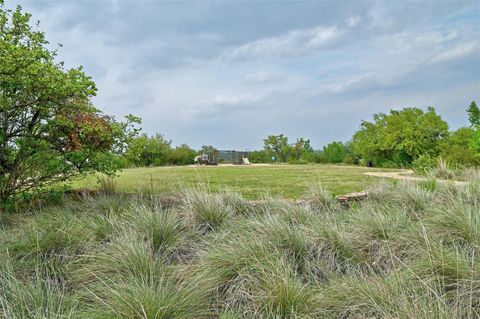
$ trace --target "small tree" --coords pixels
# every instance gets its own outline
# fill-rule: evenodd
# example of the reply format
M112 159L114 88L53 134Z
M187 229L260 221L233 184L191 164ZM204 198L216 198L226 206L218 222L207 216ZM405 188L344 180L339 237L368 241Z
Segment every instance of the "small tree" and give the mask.
M136 166L161 166L166 164L168 155L171 151L171 141L166 139L163 135L159 134L150 137L148 134L144 133L141 135L131 139L128 146L125 156L130 163Z
M251 151L249 154L249 159L251 163L270 163L272 162L271 153L266 150L258 150L256 151Z
M480 127L480 110L475 101L472 101L470 105L467 110L467 112L469 116L469 120L471 124L472 127Z
M217 158L219 153L218 149L214 147L211 145L203 145L199 151L198 152L199 155L203 154L207 154L211 159L216 158Z
M320 161L328 163L341 163L344 159L347 154L347 149L345 145L341 142L332 142L323 147L323 149L319 157L320 157Z
M473 139L475 135L475 131L471 128L467 127L462 127L455 131L450 133L446 138L439 143L440 157L449 163L452 163L464 165L478 165L480 158L476 156L475 150L471 147Z
M476 154L477 158L480 158L480 110L475 101L472 101L467 111L469 115L469 120L471 124L471 126L474 130L470 145L470 146L474 151Z
M288 138L282 134L278 135L271 135L267 136L264 140L264 149L269 152L282 162L286 162L291 147L288 143Z
M80 69L65 69L62 63L54 63L55 52L46 48L47 43L43 32L31 30L30 21L30 14L23 13L20 6L13 10L6 10L0 0L0 202L4 202L19 193L65 181L76 174L97 171L111 173L115 170L111 154L122 151L125 143L125 130L128 125L115 122L113 118L103 114L91 104L91 98L96 92L95 82Z
M298 160L302 159L305 160L309 160L309 157L313 157L313 148L311 147L310 140L302 137L301 138L297 138L296 142L292 145L293 154L292 155L293 159Z
M192 164L194 163L194 159L197 153L196 151L191 148L186 144L182 144L174 148L169 154L167 160L167 164L178 165L185 165Z

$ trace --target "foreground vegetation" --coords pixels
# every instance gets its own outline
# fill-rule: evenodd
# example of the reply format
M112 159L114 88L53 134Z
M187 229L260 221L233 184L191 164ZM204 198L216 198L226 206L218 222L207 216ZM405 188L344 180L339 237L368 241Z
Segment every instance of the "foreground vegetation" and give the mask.
M362 190L367 186L378 181L377 177L366 176L362 173L380 170L363 167L332 165L267 165L253 166L183 167L157 167L126 169L119 173L117 178L112 179L115 189L122 192L134 192L139 190L144 193L164 194L192 187L203 187L215 192L227 189L237 192L250 199L261 198L267 195L273 195L291 198L298 198L306 192L309 185L315 183L336 194L344 194ZM101 187L94 176L72 183L75 188L96 188ZM390 170L380 169L384 171Z
M480 316L480 187L477 183L462 187L449 184L437 184L433 182L421 184L390 183L372 188L368 199L349 208L340 206L329 193L319 188L312 188L301 205L279 199L268 199L254 202L246 201L239 194L226 192L214 194L197 191L183 192L174 201L166 202L156 197L110 195L76 201L68 200L61 205L3 217L3 228L0 234L0 317L9 318L328 318L471 318Z

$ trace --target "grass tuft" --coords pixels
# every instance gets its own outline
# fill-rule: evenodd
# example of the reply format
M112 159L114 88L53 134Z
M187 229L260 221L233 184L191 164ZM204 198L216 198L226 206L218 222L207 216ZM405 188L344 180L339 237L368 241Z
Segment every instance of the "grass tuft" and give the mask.
M331 192L316 184L310 186L306 196L308 202L312 208L324 212L334 212L339 210L340 206L339 202L335 198L335 197Z
M195 223L201 228L209 230L214 230L223 224L232 213L231 207L225 204L221 196L197 191L190 191L185 193L184 198L184 205L185 209L192 213Z

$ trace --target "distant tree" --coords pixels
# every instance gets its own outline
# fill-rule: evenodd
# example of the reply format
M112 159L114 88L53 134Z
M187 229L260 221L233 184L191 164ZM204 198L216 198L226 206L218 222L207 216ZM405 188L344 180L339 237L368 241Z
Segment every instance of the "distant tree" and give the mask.
M185 165L192 164L194 163L194 159L197 154L197 152L191 148L186 144L183 144L176 147L169 152L167 159L167 164L176 165Z
M429 107L426 112L416 108L408 108L398 111L391 110L389 114L380 113L373 116L374 122L363 121L360 130L355 133L352 139L352 146L355 152L361 156L365 161L371 161L377 165L384 163L390 163L398 165L408 165L414 160L420 156L426 154L433 156L438 155L438 144L442 139L448 135L448 125L435 111L433 107Z
M78 174L99 171L112 174L116 168L113 160L113 153L123 151L127 136L124 131L129 127L128 123L118 123L111 117L105 115L92 105L91 98L96 94L96 87L92 79L83 72L82 68L66 69L62 63L55 63L56 52L48 49L44 33L32 29L30 22L31 15L22 11L21 6L13 10L6 10L0 1L0 202L5 202L18 194L56 184Z
M475 152L477 157L480 157L480 110L475 101L472 101L468 109L467 108L467 112L469 115L469 120L471 124L471 126L474 130L474 133L471 141L470 146Z
M264 149L268 151L279 160L282 162L286 162L287 160L288 154L290 150L290 146L288 143L288 138L282 134L278 135L271 135L267 136L264 140Z
M217 157L219 152L218 149L211 145L203 145L199 151L198 150L198 154L206 154L210 157L214 157L215 158Z
M475 101L472 101L470 105L467 110L467 112L469 116L469 120L471 124L472 127L480 128L480 110Z
M341 142L332 142L323 147L323 149L319 156L321 162L332 163L341 163L344 159L347 154L347 149L345 145Z
M171 141L166 139L163 135L159 134L150 137L145 133L135 138L131 139L125 156L129 162L136 166L161 166L167 164L167 157L171 151Z
M296 142L292 145L292 148L293 152L292 157L294 160L305 159L305 160L311 156L308 155L313 154L313 148L311 147L310 140L302 137L301 138L297 138Z
M249 154L249 161L252 163L271 163L272 161L270 152L266 150L259 150L257 151L251 151Z
M343 144L345 148L346 152L346 153L342 161L343 163L352 165L357 164L359 164L359 156L355 151L351 142L352 141L349 141Z
M475 136L475 130L471 128L467 127L463 127L451 133L443 140L439 144L439 156L443 159L450 163L454 164L469 165L478 165L480 162L480 157L478 157L475 150L472 146L472 142Z

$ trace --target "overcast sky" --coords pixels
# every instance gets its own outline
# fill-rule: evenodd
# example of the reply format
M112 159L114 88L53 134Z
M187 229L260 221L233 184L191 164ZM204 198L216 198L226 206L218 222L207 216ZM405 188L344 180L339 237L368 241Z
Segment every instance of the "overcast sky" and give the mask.
M107 113L119 117L131 113L142 117L144 130L149 133L159 132L173 140L174 145L186 143L196 148L208 143L222 149L262 148L262 139L269 134L286 133L293 141L297 136L310 138L314 147L318 148L333 140L347 141L359 126L361 120L369 120L373 113L386 112L393 108L434 106L453 129L469 124L465 110L472 100L480 101L480 2L414 1L353 1L257 2L197 1L193 2L131 1L19 1L5 0L8 8L20 4L40 22L51 44L63 43L58 57L71 67L82 65L87 73L96 81L99 91L93 103Z

